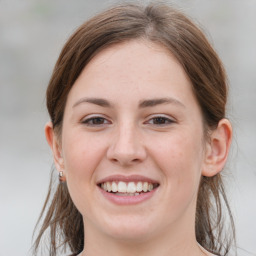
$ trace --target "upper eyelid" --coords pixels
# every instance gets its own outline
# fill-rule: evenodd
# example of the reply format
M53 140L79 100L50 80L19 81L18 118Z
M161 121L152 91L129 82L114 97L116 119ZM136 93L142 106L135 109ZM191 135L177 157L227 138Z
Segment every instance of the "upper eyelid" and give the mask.
M170 117L168 117L164 115L155 115L149 118L147 118L145 122L142 123L145 125L149 125L153 127L160 127L165 128L163 127L168 127L176 123L176 120ZM156 119L157 118L161 118L165 119L164 123L154 123L154 119Z
M176 119L173 117L169 115L165 114L151 114L153 115L149 115L147 118L147 120L151 120L150 119L161 117L159 118L165 118L170 120L174 122Z
M81 121L89 119L98 118L110 119L105 115L103 114L89 114L87 115L82 118L81 117Z
M80 121L80 123L84 124L88 121L99 118L105 119L103 120L106 121L110 123L112 123L112 121L107 117L103 115L99 114L90 114L92 115L87 115L87 116L82 118Z
M176 122L177 120L173 117L167 114L150 114L152 115L148 115L145 119L147 119L143 122L146 122L152 119L157 118L164 118L171 121L172 122ZM102 118L109 121L110 122L112 122L111 118L103 114L90 114L88 115L84 116L86 117L81 118L80 122L86 122L84 121L92 119L97 118Z

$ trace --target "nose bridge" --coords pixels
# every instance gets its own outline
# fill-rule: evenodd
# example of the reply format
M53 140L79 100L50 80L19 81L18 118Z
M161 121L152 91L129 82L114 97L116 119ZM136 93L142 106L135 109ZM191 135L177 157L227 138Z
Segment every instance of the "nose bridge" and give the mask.
M118 126L116 130L110 145L108 152L108 157L109 159L122 165L129 165L138 162L143 161L146 156L146 152L142 142L142 138L139 131L139 127L135 126L137 125L131 121L122 121Z

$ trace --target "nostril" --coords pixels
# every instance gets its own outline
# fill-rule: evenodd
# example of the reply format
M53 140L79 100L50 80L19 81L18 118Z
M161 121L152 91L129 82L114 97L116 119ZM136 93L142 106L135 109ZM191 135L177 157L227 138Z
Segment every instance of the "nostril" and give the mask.
M110 161L115 164L118 164L124 166L128 166L130 165L137 164L142 161L138 158L121 157L120 157L116 158L111 158Z

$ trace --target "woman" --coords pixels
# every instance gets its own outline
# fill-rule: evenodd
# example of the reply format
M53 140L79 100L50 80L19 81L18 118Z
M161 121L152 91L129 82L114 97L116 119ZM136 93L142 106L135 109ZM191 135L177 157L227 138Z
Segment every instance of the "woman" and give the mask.
M54 192L52 180L47 199L40 218L46 212L43 224L35 244L35 252L45 231L50 227L50 255L56 255L57 249L62 245L69 247L73 255L86 256L106 254L104 255L225 255L229 252L234 230L233 221L222 183L221 172L224 167L230 147L232 134L231 124L225 117L225 108L227 97L226 75L220 60L200 30L183 14L165 4L151 4L146 7L134 4L126 4L114 7L99 14L84 24L73 34L64 47L57 62L47 90L47 105L51 120L45 127L46 138L52 150L56 168L59 173L60 184ZM232 231L226 237L223 231L223 201L231 221Z

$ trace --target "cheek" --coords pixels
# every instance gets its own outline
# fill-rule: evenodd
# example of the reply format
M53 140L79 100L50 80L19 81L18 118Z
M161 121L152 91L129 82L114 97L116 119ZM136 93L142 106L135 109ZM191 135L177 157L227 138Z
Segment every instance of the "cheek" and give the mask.
M64 162L65 171L67 172L67 179L77 180L78 184L82 182L93 182L93 177L94 171L99 163L103 159L105 152L104 140L99 137L89 136L81 132L82 133L76 132L78 133L73 133L69 135L66 135L65 140L63 144Z
M95 186L96 181L95 176L95 170L103 158L105 153L104 140L101 138L98 139L91 136L87 136L82 132L76 132L74 133L65 134L62 147L63 147L64 166L67 179L67 184L70 195L74 203L80 212L84 212L84 209L90 209L93 202L90 198L94 191L96 187Z
M195 135L188 133L183 132L175 136L170 136L164 140L164 143L157 144L157 142L154 143L156 150L151 154L156 156L154 160L162 171L163 175L163 181L167 183L168 190L171 190L171 197L176 198L189 197L190 194L194 194L197 190L199 183L201 172L203 160L203 146L201 142L201 138L199 135Z
M169 170L174 171L181 168L183 169L179 171L189 172L189 168L190 169L197 165L201 165L203 158L203 146L201 142L202 141L200 136L183 133L173 136L168 136L160 141L157 140L152 143L155 149L154 151L154 155L157 155L156 159L159 159L159 163L162 163L163 168L168 167L166 166L173 167ZM186 167L188 168L182 168L182 166Z

